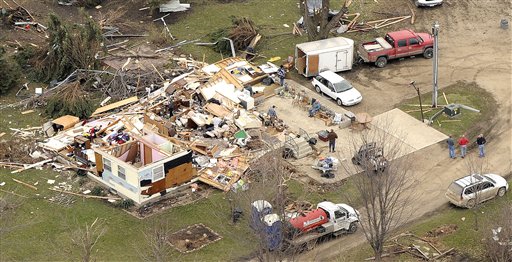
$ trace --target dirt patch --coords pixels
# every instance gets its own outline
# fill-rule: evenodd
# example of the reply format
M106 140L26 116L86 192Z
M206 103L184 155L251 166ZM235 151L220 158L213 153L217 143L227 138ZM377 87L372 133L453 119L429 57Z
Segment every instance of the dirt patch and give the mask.
M205 246L221 239L221 236L216 233L212 230L206 226L202 224L196 224L180 230L174 233L169 236L169 243L175 248L179 251L183 253L187 253L195 251L204 247Z
M171 208L191 204L206 197L215 190L215 189L203 184L198 184L198 189L196 192L192 192L190 187L184 187L174 192L169 193L162 197L159 201L152 203L146 204L142 206L138 207L134 207L129 210L126 210L128 213L140 219L143 219L162 212Z
M428 237L437 237L453 233L454 232L458 229L458 226L454 224L451 224L447 225L442 225L434 229L427 232L426 235Z

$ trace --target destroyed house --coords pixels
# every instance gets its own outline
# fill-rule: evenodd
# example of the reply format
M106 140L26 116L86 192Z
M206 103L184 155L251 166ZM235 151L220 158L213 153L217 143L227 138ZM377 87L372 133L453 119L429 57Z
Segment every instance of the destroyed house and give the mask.
M119 194L134 201L136 204L142 204L156 198L172 189L172 188L190 181L193 177L195 171L192 166L192 151L185 150L162 137L154 133L150 133L143 136L131 134L132 139L125 143L106 147L94 148L95 155L96 169L95 180L114 190Z

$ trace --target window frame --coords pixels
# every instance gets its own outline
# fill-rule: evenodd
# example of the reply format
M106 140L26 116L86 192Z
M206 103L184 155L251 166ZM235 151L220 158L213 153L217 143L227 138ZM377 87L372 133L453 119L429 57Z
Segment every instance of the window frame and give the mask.
M415 45L419 45L420 43L418 39L416 38L409 38L409 45L412 45L410 46ZM411 43L411 40L413 40L417 42L413 44L414 43Z
M160 180L165 178L165 175L163 166L157 166L159 167L155 167L151 169L152 175L152 181L153 183ZM155 170L157 170L158 168L160 172L161 170L161 177L157 178L155 176Z
M126 169L123 167L119 165L118 166L118 177L124 180L126 180ZM122 173L121 171L122 169Z
M111 174L112 172L112 162L111 160L104 157L103 158L103 169L109 171Z
M407 39L400 39L402 40L398 40L397 43L397 47L406 47L407 45ZM403 45L400 44L403 43Z

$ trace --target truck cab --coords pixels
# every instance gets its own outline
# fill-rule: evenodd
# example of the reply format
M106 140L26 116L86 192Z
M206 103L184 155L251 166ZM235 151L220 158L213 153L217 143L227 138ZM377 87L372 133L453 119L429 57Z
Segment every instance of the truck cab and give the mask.
M364 62L374 62L376 66L381 68L385 66L388 60L393 59L423 54L424 58L432 58L433 54L433 36L427 33L416 33L411 30L402 30L400 31L390 32L383 37L378 37L373 41L364 43L359 46L358 54Z
M318 203L317 207L325 211L328 217L328 221L320 226L326 231L323 232L330 232L336 234L343 232L354 233L357 229L358 215L357 211L353 208L345 204L335 204L328 201Z

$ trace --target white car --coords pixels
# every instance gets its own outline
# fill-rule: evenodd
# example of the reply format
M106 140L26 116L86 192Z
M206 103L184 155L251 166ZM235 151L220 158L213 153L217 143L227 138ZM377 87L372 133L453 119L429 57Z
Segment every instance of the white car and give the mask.
M313 78L312 84L317 92L325 94L335 100L338 105L343 106L350 106L358 104L362 101L362 97L360 92L352 86L352 84L339 75L331 71L324 71L317 76Z
M447 191L446 196L450 202L457 206L471 208L477 204L491 199L497 196L501 197L505 195L509 188L508 182L501 176L494 174L488 174L482 175L474 174L459 179L452 182Z
M415 0L415 3L417 7L431 7L441 5L443 4L443 0Z

